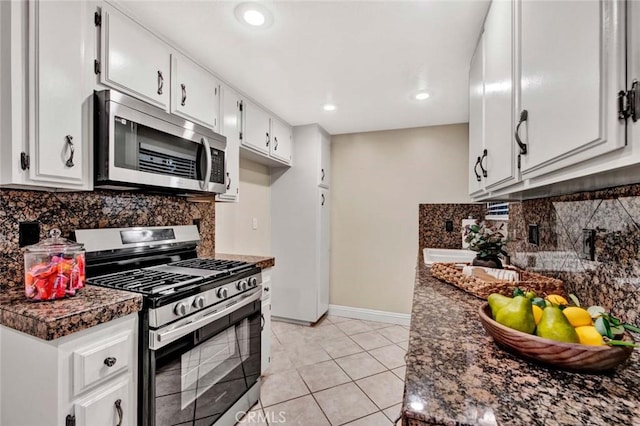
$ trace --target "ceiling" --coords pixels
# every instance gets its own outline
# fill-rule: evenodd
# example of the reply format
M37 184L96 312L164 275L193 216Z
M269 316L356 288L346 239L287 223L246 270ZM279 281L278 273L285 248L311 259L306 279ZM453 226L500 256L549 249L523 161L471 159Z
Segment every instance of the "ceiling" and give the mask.
M468 74L469 64L490 0L357 1L281 1L261 2L273 14L273 22L266 28L251 28L235 19L234 9L241 2L221 1L150 0L120 1L116 2L140 22L213 71L221 78L293 126L317 122L331 134L350 133L468 122ZM419 101L413 97L419 90L427 90L430 99ZM328 112L323 110L323 104L334 103L338 109Z

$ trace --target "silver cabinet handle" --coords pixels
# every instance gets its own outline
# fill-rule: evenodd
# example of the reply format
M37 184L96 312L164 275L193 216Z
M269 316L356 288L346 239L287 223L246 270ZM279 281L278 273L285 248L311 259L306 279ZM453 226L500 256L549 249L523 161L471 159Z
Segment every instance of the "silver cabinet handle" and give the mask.
M115 357L108 357L104 360L104 364L108 367L112 367L116 364L117 360Z
M181 102L181 106L185 106L187 97L186 91L186 87L185 84L181 84L182 96Z
M527 153L527 144L523 143L519 135L519 129L522 123L528 120L528 112L526 109L521 112L519 121L516 127L515 132L515 138L518 145L520 149L520 154L522 155L526 155Z
M487 171L483 166L483 162L486 157L487 159L488 151L487 149L484 149L483 154L481 158L479 163L482 173L482 175L486 178L488 175Z
M123 417L123 411L121 405L121 399L117 399L114 404L118 415L118 422L116 426L120 426L122 425Z
M163 71L158 70L157 73L158 87L157 94L162 96L163 92L164 78L162 72Z
M207 164L206 169L205 175L201 184L201 189L205 190L208 186L211 174L212 168L212 156L210 146L208 140L202 136L201 141L205 148L205 156Z
M68 167L74 167L74 163L73 161L75 149L74 148L73 141L72 143L73 138L71 135L67 135L66 137L65 135L65 140L66 146L68 146L69 147L70 155L68 159L66 160L65 165Z
M231 179L230 174L231 173L227 172L226 173L228 179L228 183L226 187L227 190L229 190L231 185Z
M268 148L270 141L269 132L266 132L266 145Z

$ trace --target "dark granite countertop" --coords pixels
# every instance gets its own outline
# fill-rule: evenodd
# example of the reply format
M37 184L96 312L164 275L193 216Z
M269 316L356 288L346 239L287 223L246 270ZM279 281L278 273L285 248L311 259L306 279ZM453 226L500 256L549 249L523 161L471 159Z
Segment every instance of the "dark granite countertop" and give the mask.
M419 259L416 274L409 346L406 358L407 365L403 409L403 424L472 425L640 425L640 351L636 350L628 361L610 373L593 375L555 370L525 361L498 348L482 327L477 312L482 300L434 278Z
M142 296L135 293L87 285L73 297L53 301L33 302L28 300L25 296L23 287L15 287L3 288L0 294L0 324L45 340L53 340L138 311L142 308Z
M261 256L245 255L231 254L215 253L215 259L229 260L249 262L250 263L254 263L263 269L269 268L275 266L275 258L268 256Z

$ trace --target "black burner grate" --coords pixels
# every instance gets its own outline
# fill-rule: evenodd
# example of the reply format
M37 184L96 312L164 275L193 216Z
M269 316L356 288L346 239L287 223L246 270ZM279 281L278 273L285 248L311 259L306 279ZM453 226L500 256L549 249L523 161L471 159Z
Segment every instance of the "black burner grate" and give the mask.
M159 294L163 294L176 291L176 289L189 285L203 281L203 277L197 277L181 274L159 271L144 269L135 269L87 279L89 284L137 292L148 295Z
M253 267L253 264L240 261L223 260L215 259L195 258L176 262L168 264L171 266L218 271L236 272Z

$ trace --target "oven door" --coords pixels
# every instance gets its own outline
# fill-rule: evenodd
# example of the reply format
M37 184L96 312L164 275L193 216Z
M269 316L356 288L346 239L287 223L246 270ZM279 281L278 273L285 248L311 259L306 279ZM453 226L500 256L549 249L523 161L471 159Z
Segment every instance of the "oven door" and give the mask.
M150 340L165 335L171 341L158 349L150 350L151 378L149 397L149 424L157 426L181 425L212 425L244 396L259 381L261 360L261 310L260 291L243 294L232 307L228 301L222 310L185 324L187 333L176 338L177 328L150 332ZM195 330L191 324L198 324ZM204 318L211 320L203 323ZM242 409L249 408L247 403Z

